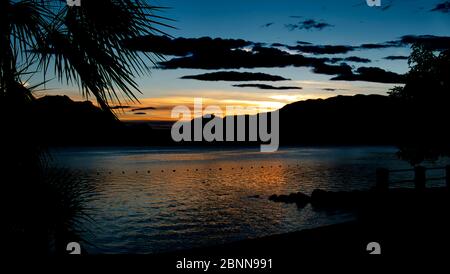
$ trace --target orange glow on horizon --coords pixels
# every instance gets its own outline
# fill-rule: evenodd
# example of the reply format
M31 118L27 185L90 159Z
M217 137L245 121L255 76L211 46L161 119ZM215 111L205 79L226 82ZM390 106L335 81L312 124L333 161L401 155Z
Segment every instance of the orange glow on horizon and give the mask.
M179 119L171 117L172 110L177 106L187 106L192 114L194 110L194 100L198 98L202 99L203 109L210 106L214 106L219 107L223 114L219 116L250 114L255 114L255 111L244 110L243 112L228 114L226 112L226 107L259 108L261 112L271 111L279 109L290 103L312 99L324 99L339 95L372 94L384 94L393 85L383 84L372 84L369 86L364 82L353 82L315 81L298 81L293 80L291 84L303 87L302 91L283 92L275 91L261 91L257 90L243 91L223 90L219 89L205 90L199 91L188 89L180 89L167 91L165 95L152 97L138 98L139 102L133 102L126 98L122 98L120 104L117 102L110 103L119 119L123 121L175 121ZM74 90L54 93L48 91L37 95L38 98L47 95L61 95L65 94L75 101L91 101L95 105L99 106L93 97L85 98L78 92ZM203 115L211 113L205 112Z
M115 111L119 118L123 121L175 121L179 119L173 118L171 116L172 109L177 106L187 106L194 116L194 98L188 97L167 97L165 98L150 98L140 99L140 105L126 106L128 107ZM215 106L219 107L223 114L218 116L249 114L255 114L259 111L255 112L252 108L263 111L273 111L281 108L286 104L285 102L271 101L232 100L228 99L201 98L202 101L203 114L212 114L204 109L211 106ZM232 113L227 113L227 107L232 107L243 108L242 110Z

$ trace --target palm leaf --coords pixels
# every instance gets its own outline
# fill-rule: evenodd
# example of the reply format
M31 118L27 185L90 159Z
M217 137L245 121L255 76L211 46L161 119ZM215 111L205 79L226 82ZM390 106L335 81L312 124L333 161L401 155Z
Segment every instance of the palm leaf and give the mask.
M129 49L122 45L122 41L157 32L162 32L156 27L172 27L167 24L157 20L168 20L165 17L154 15L154 11L159 11L163 8L149 5L146 1L136 0L95 0L97 1L84 1L81 7L68 7L64 4L58 12L57 5L51 6L52 13L59 15L46 28L46 37L44 47L40 48L40 66L46 73L51 63L50 60L54 60L54 72L60 81L72 84L76 82L85 97L93 95L101 107L106 111L110 111L109 105L124 100L138 101L136 95L140 91L134 77L148 74L150 70L149 62L154 65L162 56L156 54L140 53Z

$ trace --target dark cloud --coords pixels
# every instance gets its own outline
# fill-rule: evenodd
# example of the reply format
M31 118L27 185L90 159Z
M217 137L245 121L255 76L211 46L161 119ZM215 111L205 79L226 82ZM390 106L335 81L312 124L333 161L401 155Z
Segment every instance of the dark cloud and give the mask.
M406 35L397 40L382 43L368 44L363 44L356 48L361 49L380 49L396 47L404 47L409 46L413 44L421 44L433 50L442 50L450 48L450 37L446 36L422 35Z
M336 77L332 78L332 80L360 81L376 82L381 83L405 83L405 75L401 75L393 72L386 71L380 68L374 67L361 67L357 69L356 73L348 73L342 74Z
M331 63L346 62L363 63L370 63L371 61L370 59L358 57L356 56L349 56L351 57L341 58L332 58L328 61Z
M420 35L406 35L396 40L379 43L363 44L358 46L342 45L314 45L308 42L298 41L297 45L291 46L277 43L265 48L263 43L257 43L240 39L228 39L204 37L200 38L178 38L172 39L168 37L151 35L123 42L131 49L178 57L160 63L162 69L188 68L209 69L230 69L264 67L310 66L327 61L323 58L306 57L299 54L290 54L280 48L284 48L313 55L330 54L346 54L355 50L378 49L397 47L405 47L415 43L420 43L434 50L450 49L450 37L444 36ZM368 63L369 59L349 57L354 60L345 59L341 61L351 62ZM336 58L333 62L340 62Z
M352 69L349 65L344 63L345 64L338 65L318 64L318 65L314 67L313 72L320 74L333 75L352 75Z
M302 89L301 87L291 86L275 86L263 84L240 84L236 85L232 85L235 87L245 88L249 87L252 88L256 88L266 90L291 90L295 89L298 90Z
M344 58L344 61L350 62L361 63L370 63L371 61L370 59L358 57L356 56L352 56Z
M432 10L429 11L436 12L449 13L450 11L450 1L445 1L445 2L437 4Z
M138 51L151 52L164 55L179 56L185 56L199 52L211 51L218 52L242 48L248 46L254 45L254 43L240 39L228 39L204 37L200 38L178 38L172 39L166 36L149 35L122 42L130 49Z
M402 45L421 44L430 49L435 50L441 50L450 49L450 38L449 36L445 36L423 35L404 35L406 36L402 36L398 43Z
M290 80L277 75L273 75L262 73L236 72L232 71L226 71L224 72L217 72L201 74L197 75L183 76L182 79L192 79L206 81L277 81Z
M404 46L400 41L390 41L386 42L380 43L375 43L363 44L356 48L361 49L382 49L395 47L399 47Z
M329 91L331 92L338 91L345 91L348 89L344 89L330 88L324 88L321 90L325 91Z
M337 75L337 78L362 79L369 79L369 81L394 81L395 77L380 73L370 73L366 71L354 74L347 62L362 63L370 63L369 59L355 56L334 58L308 56L303 54L321 55L326 54L345 54L357 50L398 46L404 46L416 42L429 43L434 49L447 45L450 37L426 36L410 36L402 36L399 40L375 44L367 44L359 46L341 45L315 45L308 42L299 41L296 45L292 46L281 44L273 44L267 47L265 44L242 40L217 38L213 39L208 37L200 38L179 38L173 39L163 36L148 36L125 43L131 48L167 55L176 56L171 59L159 63L161 69L179 69L179 68L212 70L227 69L231 70L245 68L249 69L260 68L301 67L309 67L316 73L330 75ZM242 74L238 72L217 72L212 74L186 76L182 79L193 79L215 81L250 81L257 80L266 81L287 80L279 76L274 78L261 75ZM284 50L286 49L299 52L297 54ZM384 77L374 77L380 75ZM338 65L335 63L343 63Z
M290 46L285 44L279 43L274 43L270 45L272 46L270 47L282 47L287 48ZM297 44L300 45L313 45L312 43L308 42L301 41L297 41Z
M141 108L135 108L130 111L134 112L139 111L151 110L155 110L157 108L151 107L143 107Z
M317 21L313 19L309 19L307 20L301 21L295 24L286 24L285 26L288 30L293 31L297 29L300 30L323 30L324 28L333 27L333 25L321 21Z
M388 57L384 57L383 59L388 60L406 60L410 57L406 56L386 56Z
M285 47L286 49L287 45L280 43L274 43L270 45L272 46L270 47Z
M344 54L354 50L354 46L338 45L297 45L295 46L288 46L287 48L291 50L295 50L304 53L308 53L317 55L322 54Z
M267 28L275 24L274 22L269 22L271 23L267 23L261 26L261 27L266 28Z
M311 66L314 73L329 75L338 75L331 80L363 81L385 83L404 83L404 76L393 72L386 71L380 68L374 67L362 67L357 69L355 74L353 71L352 67L345 63L338 65L330 65L323 62L318 62ZM182 79L193 79L207 81L274 81L289 80L280 76L270 75L262 73L251 73L229 72L216 72L214 73L209 73L182 77Z
M305 30L316 29L321 30L328 27L333 27L333 25L323 22L318 22L312 19L310 19L299 23L299 29L307 29Z
M160 63L161 68L168 69L186 68L197 69L237 69L241 68L274 67L285 67L289 66L302 67L314 66L316 64L325 62L327 58L318 58L306 57L300 54L291 54L280 49L267 47L256 46L251 50L244 50L240 49L223 51L219 52L211 51L198 52L190 56L178 58L174 58L168 61Z

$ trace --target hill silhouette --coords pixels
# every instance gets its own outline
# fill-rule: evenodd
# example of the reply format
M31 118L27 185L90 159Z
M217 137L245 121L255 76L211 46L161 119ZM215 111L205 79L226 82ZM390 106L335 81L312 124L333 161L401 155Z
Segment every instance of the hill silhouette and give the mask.
M301 101L285 106L280 112L280 134L282 143L287 144L344 144L401 145L435 143L448 143L449 134L445 127L449 111L447 101L437 102L421 102L404 100L387 96L377 95L356 95L354 96L340 96L324 99Z
M309 144L393 144L404 137L401 131L397 130L398 125L407 123L407 119L403 115L403 106L398 102L387 96L375 95L356 95L354 96L339 96L326 99L321 99L302 101L293 103L286 106L280 111L280 134L283 143L294 144L298 143Z
M295 102L280 109L280 144L285 145L398 145L410 143L433 142L437 143L448 142L450 137L445 128L445 120L450 111L443 105L429 105L406 101L388 96L376 95L357 95L353 96L339 96L326 99L318 99ZM48 145L194 145L204 144L197 142L193 143L189 142L173 143L170 134L170 127L154 128L145 123L127 123L116 120L89 102L75 102L66 96L47 96L34 101L32 115L36 126L39 130L41 139ZM238 142L231 145L251 144ZM220 145L229 145L230 143L220 143ZM246 124L250 117L246 116ZM203 125L209 120L204 119Z
M40 132L38 137L42 144L50 146L92 146L115 145L140 145L161 142L155 140L155 135L151 127L143 123L124 123L116 119L107 112L102 110L89 101L79 102L74 101L66 96L45 96L34 101L32 105L31 114L36 132Z

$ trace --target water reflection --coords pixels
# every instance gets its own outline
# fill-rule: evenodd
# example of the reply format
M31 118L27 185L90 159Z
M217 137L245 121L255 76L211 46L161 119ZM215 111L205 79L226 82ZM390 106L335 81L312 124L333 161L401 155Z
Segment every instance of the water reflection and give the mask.
M94 222L85 225L94 233L85 235L95 246L87 247L90 253L151 253L216 244L241 239L281 233L347 220L353 216L348 213L329 214L312 210L309 206L300 210L296 206L269 202L267 196L300 191L310 193L317 188L332 190L362 189L371 187L374 183L376 167L405 168L407 164L395 158L395 148L292 148L269 154L262 154L254 150L218 150L129 149L73 149L54 152L56 164L84 171L85 178L95 183L98 195L90 206L95 209Z

